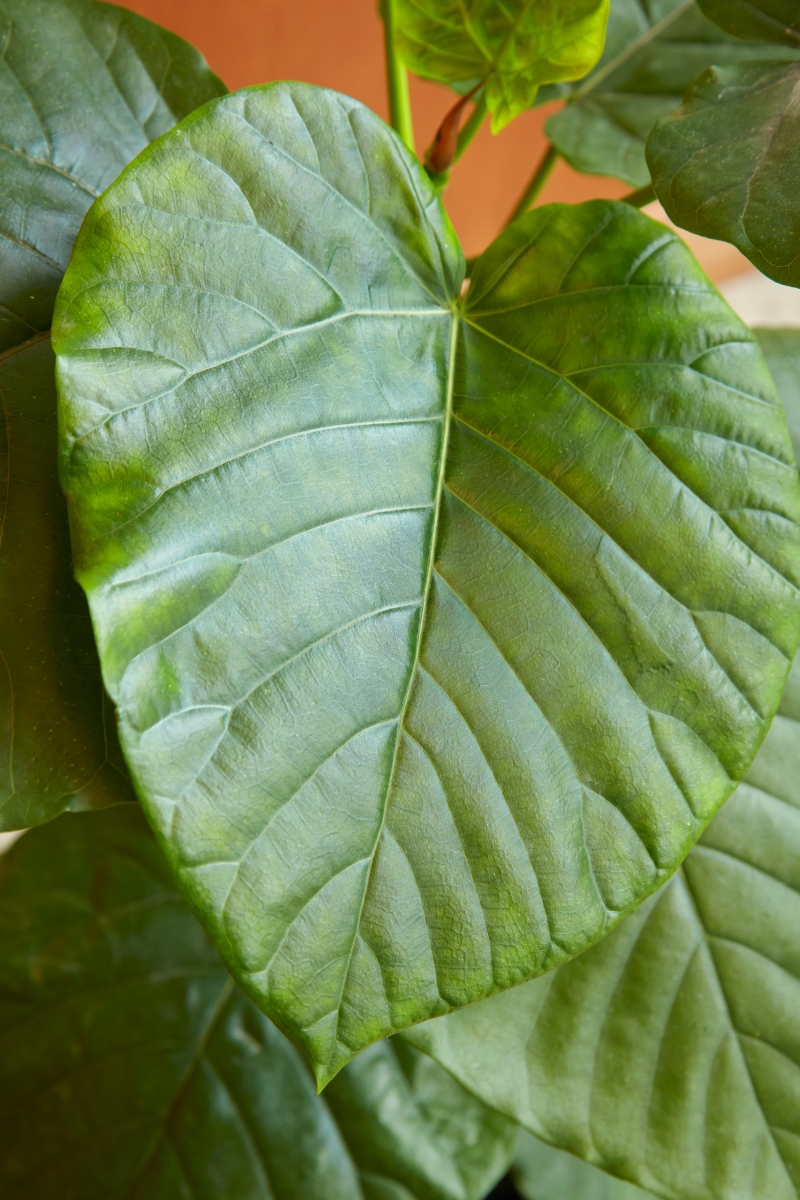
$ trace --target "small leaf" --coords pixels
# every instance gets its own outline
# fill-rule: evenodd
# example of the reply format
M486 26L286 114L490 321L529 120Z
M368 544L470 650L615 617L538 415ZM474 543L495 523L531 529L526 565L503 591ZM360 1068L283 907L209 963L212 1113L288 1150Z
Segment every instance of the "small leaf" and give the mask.
M731 242L763 273L781 283L800 286L800 169L797 152L800 124L796 95L800 77L800 65L768 61L705 71L690 88L679 111L655 124L647 144L647 159L658 198L674 223L701 235Z
M474 1094L544 1139L662 1196L683 1200L725 1200L734 1195L753 1200L795 1200L800 1193L800 655L774 722L746 780L715 819L676 877L598 946L546 977L403 1035L438 1061Z
M578 1158L546 1144L523 1132L518 1148L512 1173L514 1183L523 1200L654 1200L652 1193L645 1192L628 1183L610 1176Z
M82 218L95 197L145 145L198 105L225 90L195 50L174 35L123 9L82 0L4 0L0 5L0 390L3 400L0 576L0 829L18 829L52 819L64 810L99 807L134 798L117 742L113 709L104 694L85 597L72 578L66 508L59 490L56 469L57 438L54 363L48 335L56 293Z
M485 80L487 106L493 117L492 128L495 133L532 104L540 85L581 78L594 66L602 52L610 0L573 0L565 6L560 0L416 0L395 0L398 49L407 66L417 74L464 91Z
M698 0L700 9L721 28L741 38L788 45L800 49L800 14L796 0Z
M538 209L504 233L476 266L465 301L458 299L464 260L428 177L384 124L355 101L305 85L281 84L243 92L204 108L142 155L91 210L60 295L57 321L64 467L79 575L89 594L106 684L119 709L122 741L143 802L173 867L237 981L308 1051L321 1085L365 1045L400 1028L514 985L582 951L673 871L750 763L781 693L800 626L800 489L782 410L755 339L724 303L676 236L626 205L605 202Z
M764 44L746 44L724 33L704 17L692 0L662 0L656 5L639 0L612 0L605 51L596 68L578 85L543 91L538 98L545 101L556 94L568 97L568 106L548 119L545 132L573 168L591 174L611 175L640 188L651 181L645 154L645 143L655 122L678 108L686 90L699 73L714 64L723 67L765 56ZM780 51L788 60L796 57L795 51Z
M323 1097L315 1097L311 1077L296 1050L234 986L196 921L176 893L168 870L138 809L131 806L86 818L69 818L27 835L0 863L0 1189L5 1196L39 1200L177 1200L184 1197L268 1200L380 1200L413 1196L422 1200L480 1200L507 1168L517 1129L470 1097L437 1065L408 1046L379 1043L346 1069Z

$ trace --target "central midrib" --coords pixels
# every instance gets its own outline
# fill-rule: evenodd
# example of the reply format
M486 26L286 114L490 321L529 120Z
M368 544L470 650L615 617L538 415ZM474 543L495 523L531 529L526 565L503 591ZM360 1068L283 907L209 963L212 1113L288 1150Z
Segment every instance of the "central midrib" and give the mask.
M453 406L457 341L460 318L459 308L453 307L452 312L443 431L438 474L433 507L433 517L430 538L425 583L423 588L415 650L402 707L397 719L397 729L392 759L385 790L382 815L370 856L370 866L367 874L347 965L342 975L342 990L337 1008L337 1034L342 998L346 985L366 901L369 893L372 875L388 812L396 771L405 718L412 695L419 666L427 609L433 581L439 523L444 486Z

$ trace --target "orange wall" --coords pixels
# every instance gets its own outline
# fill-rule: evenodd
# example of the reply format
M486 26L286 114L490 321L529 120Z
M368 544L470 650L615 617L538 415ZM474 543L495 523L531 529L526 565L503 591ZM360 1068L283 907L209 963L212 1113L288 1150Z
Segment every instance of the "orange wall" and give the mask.
M231 89L277 79L298 79L337 89L359 99L387 118L382 45L382 31L375 0L121 0L128 7L178 33L196 45ZM546 144L542 128L551 107L524 113L496 138L484 126L456 168L444 200L468 256L480 252L498 232L527 181ZM574 202L598 196L618 198L631 189L615 180L579 175L561 161L541 194L540 202L559 200ZM446 88L412 79L412 93L418 149L425 149L454 97ZM729 246L697 240L693 247L714 279L721 280L750 266Z

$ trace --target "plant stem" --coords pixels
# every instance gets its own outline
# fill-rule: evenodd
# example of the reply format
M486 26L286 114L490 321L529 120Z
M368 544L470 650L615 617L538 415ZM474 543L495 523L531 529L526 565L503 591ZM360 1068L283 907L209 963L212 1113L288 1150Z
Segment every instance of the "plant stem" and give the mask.
M487 115L487 109L485 95L482 92L471 115L459 133L454 162L458 160L471 142Z
M657 197L652 183L626 194L621 201L637 208L641 208L653 202Z
M399 58L395 43L395 17L394 0L382 0L381 10L384 26L384 44L388 94L391 125L409 150L415 154L415 147L407 70Z
M535 170L531 179L506 224L510 224L528 210L546 182L559 157L559 153L550 142L545 152Z

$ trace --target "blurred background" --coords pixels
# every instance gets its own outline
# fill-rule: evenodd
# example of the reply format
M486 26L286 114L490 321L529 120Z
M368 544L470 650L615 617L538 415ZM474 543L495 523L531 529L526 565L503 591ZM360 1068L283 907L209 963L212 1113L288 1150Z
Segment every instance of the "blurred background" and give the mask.
M230 89L281 79L302 80L348 93L388 118L378 0L224 0L123 0L126 6L172 30L197 45ZM524 187L546 144L543 125L558 104L532 110L515 120L497 138L490 134L487 122L456 167L444 200L468 257L478 253L496 236ZM710 276L749 325L800 325L800 291L775 284L759 274L732 246L681 232ZM538 202L575 202L596 197L619 198L631 189L619 181L576 173L563 160L558 163ZM455 97L447 88L411 78L411 86L418 153L426 148ZM656 203L644 210L661 221L666 219Z

